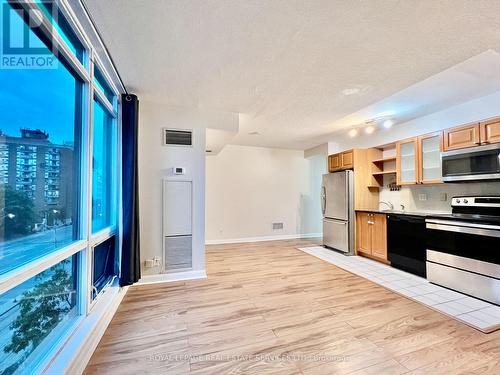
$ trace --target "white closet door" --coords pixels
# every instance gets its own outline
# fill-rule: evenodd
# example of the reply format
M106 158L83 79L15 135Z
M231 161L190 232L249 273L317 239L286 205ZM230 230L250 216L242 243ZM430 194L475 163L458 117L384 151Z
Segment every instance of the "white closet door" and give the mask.
M192 181L164 181L163 188L163 232L164 236L171 236L192 235Z

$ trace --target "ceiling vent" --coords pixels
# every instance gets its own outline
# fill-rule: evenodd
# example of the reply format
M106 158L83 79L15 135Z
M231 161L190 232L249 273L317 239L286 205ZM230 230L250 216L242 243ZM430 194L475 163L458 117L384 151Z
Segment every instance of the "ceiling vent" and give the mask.
M168 146L192 146L192 130L185 130L167 129L163 129L163 145Z

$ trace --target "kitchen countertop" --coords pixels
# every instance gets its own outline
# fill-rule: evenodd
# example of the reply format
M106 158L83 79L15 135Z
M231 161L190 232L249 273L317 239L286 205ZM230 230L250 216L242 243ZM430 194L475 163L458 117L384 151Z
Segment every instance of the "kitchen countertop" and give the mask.
M366 212L382 214L387 214L385 215L394 214L404 215L419 216L424 216L422 217L437 215L448 214L451 212L435 211L424 212L422 211L405 211L391 210L369 209L357 209L356 212Z

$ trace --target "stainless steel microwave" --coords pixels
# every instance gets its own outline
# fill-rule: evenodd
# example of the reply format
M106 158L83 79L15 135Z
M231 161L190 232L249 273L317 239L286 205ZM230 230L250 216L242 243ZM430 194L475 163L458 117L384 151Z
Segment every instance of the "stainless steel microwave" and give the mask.
M500 180L500 143L449 151L442 153L442 173L444 182L451 182L466 181L470 182L484 180Z

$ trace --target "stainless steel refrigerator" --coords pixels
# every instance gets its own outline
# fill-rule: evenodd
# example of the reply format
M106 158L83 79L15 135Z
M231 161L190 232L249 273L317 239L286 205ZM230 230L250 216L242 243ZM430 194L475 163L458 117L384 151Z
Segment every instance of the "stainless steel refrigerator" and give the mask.
M353 171L348 170L323 175L322 182L321 198L323 219L323 245L327 247L344 253L347 255L354 255L355 238L354 199L354 192Z

